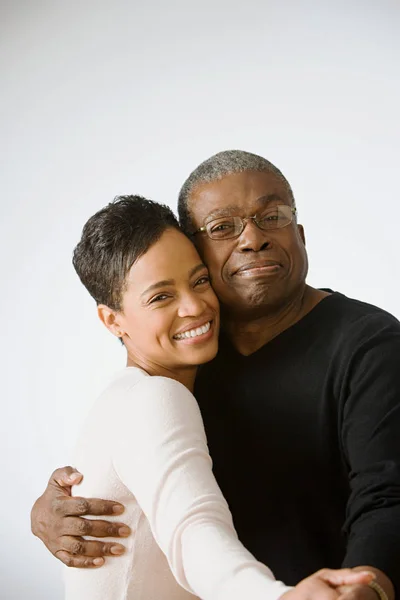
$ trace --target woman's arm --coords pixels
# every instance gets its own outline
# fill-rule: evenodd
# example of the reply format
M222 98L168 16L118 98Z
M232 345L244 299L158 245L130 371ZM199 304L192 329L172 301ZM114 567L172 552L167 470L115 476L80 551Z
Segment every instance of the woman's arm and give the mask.
M228 506L214 478L202 420L196 400L184 386L173 380L159 377L148 377L130 390L119 400L124 416L122 428L115 437L113 455L115 468L125 485L132 491L149 521L154 537L166 556L177 580L184 588L205 600L241 600L247 597L253 600L274 600L290 589L275 580L270 570L255 559L238 540Z

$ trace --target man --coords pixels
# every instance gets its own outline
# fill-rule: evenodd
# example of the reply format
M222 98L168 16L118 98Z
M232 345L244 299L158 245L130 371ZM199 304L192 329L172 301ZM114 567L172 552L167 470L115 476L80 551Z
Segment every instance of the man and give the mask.
M317 290L306 285L307 259L303 227L297 224L295 201L289 183L275 166L259 156L239 151L226 151L209 158L192 173L181 189L178 207L182 227L191 236L209 268L213 285L221 303L223 326L218 357L200 370L195 393L202 411L217 480L231 508L240 539L255 556L270 567L278 579L293 585L322 567L353 567L373 570L379 587L360 586L352 590L352 597L361 599L392 598L400 588L400 441L400 324L395 318L381 310L327 290ZM32 529L61 560L75 566L93 566L96 557L123 551L120 546L85 540L79 535L116 536L121 525L87 521L75 515L90 514L109 515L116 503L69 498L70 486L81 477L70 469L54 473L45 494L37 501L32 514Z

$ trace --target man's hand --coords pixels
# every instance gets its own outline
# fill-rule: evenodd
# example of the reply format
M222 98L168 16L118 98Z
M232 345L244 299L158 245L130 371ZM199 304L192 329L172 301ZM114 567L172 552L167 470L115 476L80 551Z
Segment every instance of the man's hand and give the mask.
M335 570L327 569L323 569L303 580L292 590L283 594L280 600L336 600L340 598L340 600L376 600L376 593L372 589L368 587L368 583L374 579L375 575L369 571L357 571L353 569L341 569Z
M75 497L70 496L72 486L81 483L83 475L71 467L64 467L53 472L46 489L42 496L35 503L31 512L31 527L33 534L40 538L51 553L68 566L84 568L98 567L104 564L104 557L110 555L114 556L123 554L125 547L121 544L105 542L96 540L90 541L86 540L81 536L92 536L97 538L108 537L127 537L132 532L125 524L105 521L84 519L81 515L91 515L98 516L123 514L124 509L123 505L113 501Z

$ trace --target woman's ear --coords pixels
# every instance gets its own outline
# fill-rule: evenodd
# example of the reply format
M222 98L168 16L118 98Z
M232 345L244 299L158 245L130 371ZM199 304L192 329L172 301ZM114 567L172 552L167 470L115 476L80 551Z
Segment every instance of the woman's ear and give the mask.
M117 337L122 338L124 333L121 328L119 321L119 316L117 312L103 304L99 304L97 308L98 316L102 322L111 333Z

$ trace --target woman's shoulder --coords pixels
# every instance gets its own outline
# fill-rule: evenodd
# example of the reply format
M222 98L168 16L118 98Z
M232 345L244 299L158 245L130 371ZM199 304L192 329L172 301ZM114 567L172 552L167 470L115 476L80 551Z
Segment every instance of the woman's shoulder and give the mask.
M173 379L162 376L152 376L137 367L127 367L116 374L101 396L106 397L112 397L115 403L123 402L130 402L141 403L153 399L158 401L172 399L193 397L190 391L181 383Z
M181 383L173 379L163 376L150 376L141 379L136 388L139 389L148 395L156 397L170 398L171 396L176 397L185 397L192 396L191 392Z
M98 399L100 400L111 395L115 397L117 395L139 384L143 380L149 378L148 374L141 369L134 367L125 367L112 375L103 389Z
M130 435L135 435L138 441L143 441L143 437L150 440L157 436L164 437L166 431L178 425L188 427L200 421L200 413L198 405L192 393L182 384L175 380L161 376L150 376L146 375L134 380L133 385L127 385L117 393L113 395L112 402L113 409L120 415L124 415L123 423L118 427L121 434L127 426Z

